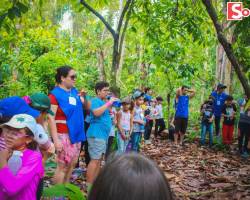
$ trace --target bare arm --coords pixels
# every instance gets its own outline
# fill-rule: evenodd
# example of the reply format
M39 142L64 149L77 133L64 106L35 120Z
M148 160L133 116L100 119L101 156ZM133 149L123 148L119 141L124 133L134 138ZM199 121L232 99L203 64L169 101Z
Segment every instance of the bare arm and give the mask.
M131 113L130 124L130 136L132 134L133 128L133 115Z
M61 144L59 139L58 138L57 127L56 129L55 115L54 116L50 115L48 115L48 120L50 131L50 133L52 137L53 141L55 145L55 147L57 151L61 151L62 149L62 144ZM53 113L56 114L58 107L57 105L51 105L51 109Z
M194 89L187 90L191 93L190 94L189 97L192 98L194 97L196 93Z
M122 117L121 112L118 112L117 115L117 127L119 131L119 133L124 134L124 132L121 126L121 122L120 124L121 120L121 115Z
M98 117L102 115L105 111L107 109L113 104L113 102L117 100L117 98L113 98L113 97L108 101L110 102L108 102L102 106L94 110L93 111L94 116Z

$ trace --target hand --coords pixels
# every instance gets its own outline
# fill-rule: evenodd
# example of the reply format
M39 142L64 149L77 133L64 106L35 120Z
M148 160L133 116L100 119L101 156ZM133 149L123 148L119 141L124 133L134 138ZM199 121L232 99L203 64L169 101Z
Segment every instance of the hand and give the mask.
M145 122L142 120L138 120L138 123L142 125L145 125Z
M82 88L78 95L82 97L83 97L88 93L83 89Z
M126 136L124 133L121 133L121 138L124 140L126 140L127 137Z
M125 139L130 140L131 138L131 134L125 137L127 138Z
M174 128L175 128L175 126L172 122L170 125L171 126Z
M55 148L57 152L61 152L63 150L63 146L61 142L59 141L58 141L53 144L55 144Z
M109 101L110 102L113 104L113 102L118 101L118 98L114 97L111 97Z
M209 118L209 122L212 123L213 121L212 117L210 120Z
M8 151L10 150L5 149L1 151L0 152L0 169L6 166L7 164L7 162L10 157L12 152Z

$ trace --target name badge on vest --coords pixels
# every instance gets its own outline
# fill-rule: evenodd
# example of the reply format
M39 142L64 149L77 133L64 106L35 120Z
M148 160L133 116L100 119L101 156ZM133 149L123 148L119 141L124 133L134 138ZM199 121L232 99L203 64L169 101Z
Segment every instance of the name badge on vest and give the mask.
M221 104L220 100L217 100L217 105L220 106Z
M69 104L74 105L76 105L76 99L73 97L69 97Z

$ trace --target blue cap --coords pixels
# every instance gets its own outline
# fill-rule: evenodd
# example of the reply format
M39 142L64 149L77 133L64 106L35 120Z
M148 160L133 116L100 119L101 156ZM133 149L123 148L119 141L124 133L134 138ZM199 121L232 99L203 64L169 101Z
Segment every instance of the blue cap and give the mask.
M220 83L217 85L217 89L226 89L228 87L224 85L225 84Z
M3 99L0 100L0 117L11 117L18 114L26 114L30 115L35 118L37 118L40 114L40 112L32 108L21 98L17 96L14 96L10 97Z

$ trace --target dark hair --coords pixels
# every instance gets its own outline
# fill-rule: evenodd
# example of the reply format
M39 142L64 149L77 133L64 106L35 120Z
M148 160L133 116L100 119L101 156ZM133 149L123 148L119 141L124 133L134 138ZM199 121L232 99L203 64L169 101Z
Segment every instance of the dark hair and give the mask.
M231 96L229 95L226 99L226 101L233 101L233 96Z
M214 101L215 99L211 94L208 99L210 99Z
M32 142L27 145L27 148L31 150L36 150L38 146L38 144L34 139ZM26 132L27 136L34 138L34 135L32 131L28 128L24 128Z
M133 153L129 153L121 156L117 156L106 164L95 181L88 197L88 200L151 200L173 200L172 193L167 180L163 173L155 163L147 158L141 155Z
M163 101L163 98L160 96L159 96L155 98L157 99L155 100L159 101Z
M109 83L102 81L101 82L97 82L95 86L95 91L97 95L97 91L100 90L101 90L106 87L109 87Z
M144 97L144 102L149 102L149 99Z
M184 89L190 89L190 87L186 85L184 85L180 88L183 90Z
M146 87L144 90L145 94L146 93L152 89L150 87Z
M66 66L62 66L56 69L56 71L57 71L55 76L56 82L56 83L60 84L62 82L61 77L67 77L70 71L74 69L73 68L69 66L65 65Z

